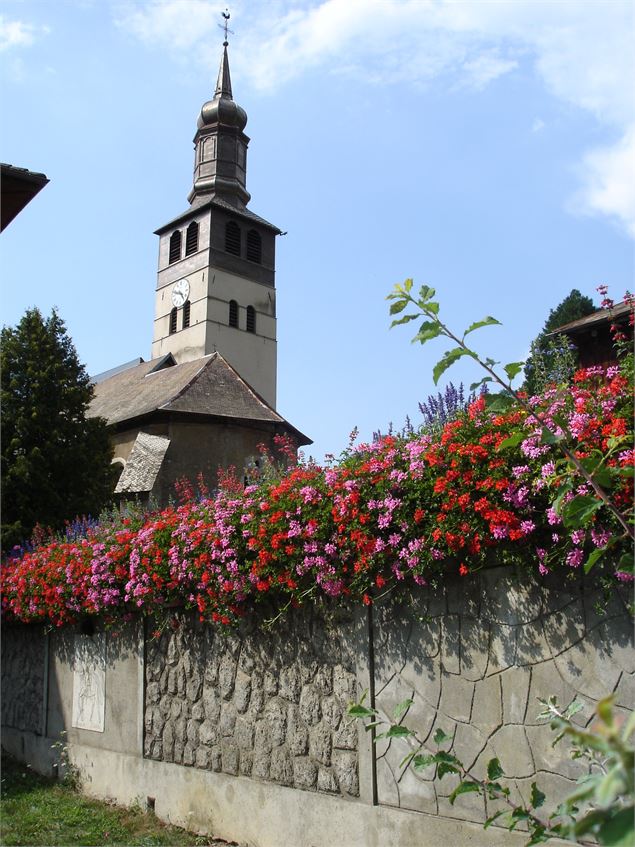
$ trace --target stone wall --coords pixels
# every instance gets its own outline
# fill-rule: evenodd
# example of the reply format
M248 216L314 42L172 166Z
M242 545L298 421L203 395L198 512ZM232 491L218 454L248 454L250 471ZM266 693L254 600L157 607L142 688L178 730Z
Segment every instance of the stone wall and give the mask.
M1 657L1 707L2 725L41 734L45 731L44 722L44 700L45 692L47 652L46 637L41 627L26 627L16 626L3 630Z
M359 795L357 746L358 728L346 715L347 704L357 696L355 660L345 638L346 626L328 628L322 619L308 611L286 617L273 633L241 630L238 634L224 634L183 615L176 618L177 628L148 641L146 652L145 739L144 748L146 757L229 774L251 777L297 788L351 796Z
M247 622L236 632L217 631L190 614L175 613L171 625L157 635L152 621L131 623L124 633L87 636L70 630L44 637L41 627L5 627L2 641L3 746L44 770L51 767L51 744L66 730L71 755L85 774L86 791L123 802L143 802L150 797L158 817L260 847L330 847L341 842L351 847L432 847L445 842L455 845L482 844L482 822L490 812L476 794L461 795L453 806L447 798L455 786L454 776L434 781L432 772L416 773L399 767L410 746L402 739L382 740L373 748L370 733L346 716L346 705L367 691L367 702L389 720L397 703L414 700L403 720L431 750L437 727L452 738L446 744L476 775L484 775L487 760L499 758L515 799L527 798L533 780L557 804L584 771L584 764L570 759L566 743L553 748L550 729L537 721L538 699L555 695L563 707L576 697L584 704L575 721L588 725L598 700L613 692L618 714L626 715L635 702L635 657L632 622L626 607L632 592L614 590L607 599L594 583L573 577L536 581L507 567L447 581L441 589L420 589L406 606L389 602L325 616L309 606L289 614L264 631ZM74 706L74 690L91 677L87 663L94 654L104 676L98 720L87 725ZM523 845L523 836L493 827L487 833L488 845ZM87 637L104 644L103 651L83 649Z
M600 589L579 579L537 582L507 569L494 569L447 585L442 592L421 591L414 608L386 607L375 610L375 706L388 717L396 705L409 697L415 701L403 721L433 750L437 750L432 738L438 727L453 738L442 748L453 751L478 777L485 777L487 761L496 756L511 781L512 799L528 801L531 783L536 780L554 806L573 789L575 780L585 772L584 762L571 760L566 742L552 748L553 735L546 724L535 719L542 707L537 699L555 695L563 708L576 696L584 706L574 720L583 725L590 723L598 700L614 692L618 714L635 705L635 657L632 622L624 606L630 591L604 598ZM455 776L433 781L434 770L421 774L398 767L409 748L397 739L377 745L377 790L379 803L480 822L487 817L483 799L474 794L463 795L451 806L447 799L457 783Z

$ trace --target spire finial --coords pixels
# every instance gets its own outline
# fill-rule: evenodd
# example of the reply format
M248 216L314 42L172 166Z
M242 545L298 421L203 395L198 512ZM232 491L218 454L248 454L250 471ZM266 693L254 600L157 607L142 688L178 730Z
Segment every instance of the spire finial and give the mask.
M225 11L221 13L225 23L218 24L219 28L223 29L224 33L224 37L223 46L226 47L228 46L228 33L233 34L235 33L229 28L229 21L231 16L227 7Z

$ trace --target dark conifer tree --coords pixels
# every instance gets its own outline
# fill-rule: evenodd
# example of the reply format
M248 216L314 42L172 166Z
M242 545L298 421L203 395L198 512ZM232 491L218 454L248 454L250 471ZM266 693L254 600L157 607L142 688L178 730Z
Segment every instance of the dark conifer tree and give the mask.
M571 322L591 314L597 308L589 297L581 294L579 290L573 289L569 294L556 308L551 310L542 330L532 344L531 353L525 364L525 380L523 389L532 395L544 389L549 382L558 382L566 380L571 374L577 363L577 353L565 336L549 336L551 332Z
M111 499L114 479L111 463L112 452L106 423L103 419L87 417L87 409L93 395L92 385L61 319L55 310L45 320L37 308L28 311L15 328L3 328L1 334L1 388L2 422L1 468L3 552L7 552L13 545L28 539L35 525L60 529L66 521L82 514L97 515Z

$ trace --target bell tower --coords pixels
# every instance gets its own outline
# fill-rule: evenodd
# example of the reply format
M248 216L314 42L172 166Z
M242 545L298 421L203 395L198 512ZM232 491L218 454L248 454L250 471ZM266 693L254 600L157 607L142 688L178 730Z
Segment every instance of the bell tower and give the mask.
M202 105L194 138L194 173L188 209L156 231L159 238L159 255L152 351L152 359L171 353L179 364L219 351L253 389L275 409L277 358L275 291L275 239L281 230L246 208L251 198L246 188L247 152L249 140L244 131L247 121L247 114L233 99L228 56L227 19L225 15L225 37L214 97Z

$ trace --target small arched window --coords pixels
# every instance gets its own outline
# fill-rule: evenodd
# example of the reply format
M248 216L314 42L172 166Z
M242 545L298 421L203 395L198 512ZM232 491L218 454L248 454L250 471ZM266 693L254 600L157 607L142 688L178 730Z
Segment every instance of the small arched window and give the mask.
M229 326L237 328L238 326L238 302L232 299L229 303Z
M190 327L190 311L191 305L189 299L183 304L183 329Z
M255 333L256 331L256 314L255 310L253 306L248 306L246 312L246 329L248 332Z
M198 248L199 229L199 225L195 220L187 227L186 234L185 255L187 256L197 252Z
M247 235L246 252L246 256L249 261L255 262L260 264L262 260L262 248L261 235L254 229L248 231Z
M169 263L173 263L179 260L181 257L182 235L180 230L173 232L170 238L169 245Z
M240 256L241 252L241 232L239 226L234 221L230 221L226 224L225 233L225 251Z
M170 313L169 332L170 335L176 333L177 329L177 307L173 307Z

